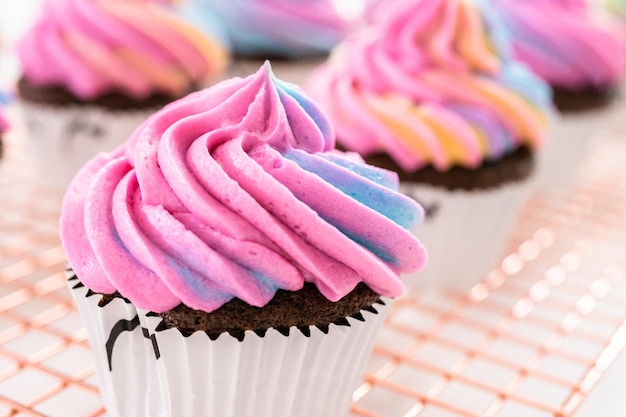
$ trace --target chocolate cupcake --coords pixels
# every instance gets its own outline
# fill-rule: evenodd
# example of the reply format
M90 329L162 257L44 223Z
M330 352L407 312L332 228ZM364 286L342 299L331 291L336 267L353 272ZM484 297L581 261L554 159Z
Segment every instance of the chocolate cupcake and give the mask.
M562 111L577 111L605 106L612 101L626 70L624 51L624 29L615 22L602 17L596 7L583 0L568 1L550 0L539 2L520 0L492 0L493 9L510 33L514 58L525 63L537 74L553 87L555 105Z
M536 163L536 151L543 142L551 109L549 87L518 62L511 60L501 28L488 10L462 0L403 0L391 4L383 2L372 12L369 25L337 48L327 62L313 73L305 87L327 112L336 128L339 146L362 155L367 162L396 171L401 178L401 190L419 201L426 210L427 220L417 233L429 250L430 260L427 268L412 285L452 286L466 291L496 266L519 207L530 191Z
M219 43L180 19L165 3L155 0L48 0L43 3L40 17L19 43L17 50L24 71L17 86L33 154L39 167L41 180L50 185L64 188L80 167L98 152L112 150L125 140L135 128L157 109L220 76L227 65L227 53Z
M4 152L4 139L3 137L5 133L9 130L9 124L5 116L1 107L0 108L0 160L2 159Z
M509 32L515 58L525 63L538 75L551 85L555 104L561 113L553 124L544 164L545 169L539 181L540 187L549 191L562 191L576 184L579 170L593 138L602 132L623 126L623 106L619 97L620 87L626 73L626 30L622 24L607 14L603 14L599 4L582 0L567 1L557 0L534 1L520 0L491 0L493 10Z
M390 300L402 294L403 286L399 273L419 270L426 260L423 247L410 231L424 216L419 204L397 192L398 180L394 173L366 165L356 155L333 152L334 132L322 112L299 90L274 78L267 63L253 76L229 80L168 105L147 120L121 149L92 159L77 175L64 198L60 233L70 266L68 283L85 322L98 367L104 401L109 415L125 417L155 415L183 417L304 417L335 416L345 413Z

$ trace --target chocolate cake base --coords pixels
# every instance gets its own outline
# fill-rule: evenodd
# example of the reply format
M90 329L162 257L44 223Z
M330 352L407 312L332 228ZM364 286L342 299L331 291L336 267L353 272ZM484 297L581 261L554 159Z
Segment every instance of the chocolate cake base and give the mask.
M214 312L208 313L192 309L182 304L167 312L157 315L163 319L157 330L176 328L184 334L190 334L196 331L206 332L212 338L226 332L237 338L242 338L245 331L250 330L262 335L271 327L284 334L289 332L289 327L297 327L301 330L314 326L326 331L330 324L347 324L346 318L354 317L362 320L361 311L372 309L373 304L380 302L380 296L363 284L359 284L352 292L337 302L330 302L319 292L314 284L306 283L300 291L279 290L271 301L264 307L253 307L238 299L233 299Z
M264 307L254 307L237 298L231 300L218 309L210 313L193 309L181 304L173 309L163 313L149 313L149 315L163 319L156 329L158 331L174 328L181 332L186 337L198 331L206 333L211 339L215 339L225 332L242 341L246 331L253 331L262 337L271 327L285 335L289 334L290 328L297 327L304 335L309 335L310 327L314 326L327 333L330 324L349 325L348 317L363 321L362 311L376 312L375 304L384 304L379 295L362 283L358 284L354 290L337 302L330 301L323 296L314 284L305 283L302 289L297 291L278 290L272 300ZM113 300L120 298L130 302L118 293L103 295L89 291L88 296L101 296L99 306L104 307Z
M562 112L572 112L589 110L594 109L600 109L609 105L616 97L618 93L617 89L613 87L608 87L604 89L591 88L587 88L580 90L573 90L552 86L553 92L553 101L558 110Z
M157 92L143 99L138 99L128 96L121 92L110 92L101 95L91 100L83 100L75 96L63 86L41 86L33 84L22 76L18 83L18 90L20 97L28 101L45 105L60 106L82 105L87 104L115 111L154 109L162 107L178 98L165 93Z
M522 147L496 161L485 161L478 169L472 169L456 166L447 171L442 172L428 166L411 173L406 173L386 154L375 154L364 158L367 163L373 165L393 171L398 173L400 181L404 182L425 184L442 187L450 190L461 189L468 190L492 188L508 182L516 182L528 178L534 169L535 159L531 151L527 147Z

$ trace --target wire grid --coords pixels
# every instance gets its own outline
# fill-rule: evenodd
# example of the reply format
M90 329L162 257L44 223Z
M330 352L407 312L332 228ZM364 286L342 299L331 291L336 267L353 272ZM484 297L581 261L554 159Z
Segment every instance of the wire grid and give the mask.
M617 135L607 134L598 141L587 163L581 185L562 195L536 195L524 208L509 256L468 294L446 293L414 293L397 301L388 318L361 386L355 393L351 416L376 417L450 416L487 417L548 416L563 417L573 416L583 401L626 344L626 284L623 279L626 264L626 141Z
M626 140L607 134L592 150L580 188L562 195L536 195L524 209L508 255L497 269L467 295L448 292L410 293L396 301L377 342L362 384L355 392L351 416L375 417L520 416L571 416L626 344L626 285L623 279L626 244L626 184L623 167L626 160ZM56 234L61 194L35 186L29 164L15 139L9 135L0 186L0 331L0 416L93 417L107 415L99 398L94 365L80 318L66 289L64 273L65 259Z

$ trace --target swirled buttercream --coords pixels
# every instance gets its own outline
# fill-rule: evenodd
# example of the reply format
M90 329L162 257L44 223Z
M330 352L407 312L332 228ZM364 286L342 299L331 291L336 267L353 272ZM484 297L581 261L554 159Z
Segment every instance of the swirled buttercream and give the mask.
M626 71L625 38L624 28L615 21L599 16L585 0L491 0L494 10L504 22L511 34L514 56L526 64L536 73L552 85L573 90L590 88L599 89L609 88L617 83Z
M235 52L240 55L265 57L270 56L293 57L303 57L323 54L329 51L346 36L349 31L355 26L359 16L359 7L347 8L341 4L356 3L343 0L309 0L305 2L298 0L192 0L188 6L205 15L206 22L212 23L211 15L224 24L224 28Z
M523 145L534 147L542 143L550 101L550 91L547 85L531 74L526 68L507 58L500 33L472 2L464 0L405 0L394 2L381 2L369 26L344 42L333 54L330 59L313 73L306 85L308 92L328 113L336 128L337 139L345 148L367 155L380 152L388 153L404 171L411 172L429 164L443 171L454 165L477 167L485 160L493 160Z
M121 149L95 158L78 173L64 198L61 222L61 237L70 264L87 287L100 293L118 292L141 308L162 312L182 302L189 307L210 312L235 296L253 306L265 305L278 289L295 290L312 281L331 302L340 299L362 281L381 295L399 296L403 289L398 273L422 268L426 258L422 245L407 231L422 219L423 211L414 201L396 192L398 180L395 174L363 164L358 156L330 151L334 144L333 129L319 109L297 87L276 80L267 63L254 76L229 80L168 105L145 122Z
M42 16L18 44L18 52L22 65L25 78L35 85L64 87L80 99L89 100L107 92L121 92L138 99L144 98L155 92L165 93L177 97L187 94L193 87L222 72L227 63L227 53L222 46L201 32L177 17L165 5L153 0L47 0L43 5Z

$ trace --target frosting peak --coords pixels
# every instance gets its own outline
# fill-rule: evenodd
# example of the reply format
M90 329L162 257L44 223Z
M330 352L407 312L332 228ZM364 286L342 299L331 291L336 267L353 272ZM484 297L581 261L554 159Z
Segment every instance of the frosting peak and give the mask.
M398 296L403 288L397 273L421 268L425 260L424 249L408 230L420 221L424 212L410 199L396 192L399 183L395 174L366 165L353 156L329 151L335 142L330 124L314 104L296 87L276 80L267 63L255 74L244 79L232 79L173 103L151 117L135 132L127 144L110 155L102 155L90 162L76 177L64 199L61 226L62 240L71 266L86 285L96 292L110 293L116 290L142 308L163 312L181 302L194 309L213 311L234 296L256 307L268 303L277 289L298 290L305 281L313 282L331 302L340 299L362 281L382 295Z
M550 99L549 88L524 68L509 60L497 28L474 3L464 0L402 0L383 3L376 9L369 27L350 38L336 50L330 60L313 74L307 85L308 91L330 115L337 130L338 140L347 148L365 155L385 151L408 173L429 164L443 171L454 165L476 167L486 159L496 159L520 146L537 146L542 142Z

